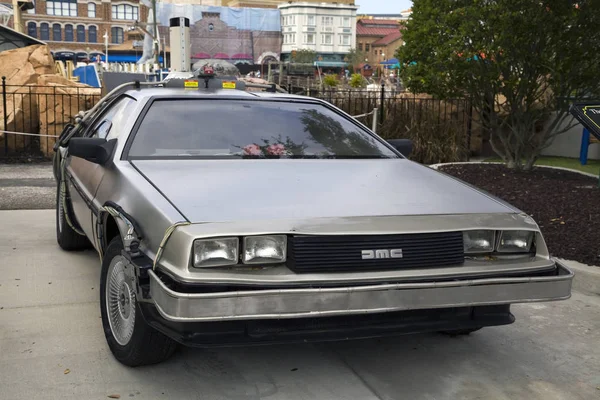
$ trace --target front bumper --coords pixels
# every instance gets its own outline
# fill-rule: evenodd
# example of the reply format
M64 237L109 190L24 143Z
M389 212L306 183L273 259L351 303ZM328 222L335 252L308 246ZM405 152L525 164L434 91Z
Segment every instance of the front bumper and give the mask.
M229 291L202 293L184 293L170 290L153 271L149 271L150 283L150 297L161 317L171 322L198 322L252 320L286 319L375 314L411 310L425 310L500 305L529 302L538 302L568 299L571 295L571 286L574 273L557 261L556 268L548 276L503 277L472 279L461 279L439 282L399 283L348 287Z

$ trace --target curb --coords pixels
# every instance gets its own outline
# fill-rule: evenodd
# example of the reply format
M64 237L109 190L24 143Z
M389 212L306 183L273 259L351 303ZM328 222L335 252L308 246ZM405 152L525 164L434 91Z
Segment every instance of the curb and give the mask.
M589 295L596 295L600 296L600 268L586 265L578 262L557 258L557 260L573 271L575 275L573 279L572 287L575 291Z
M478 164L482 164L493 165L505 164L501 162L493 162L475 161L470 162L460 162L442 163L429 165L430 168L437 170L439 167L451 165ZM598 179L598 175L584 172L568 168L561 167L540 165L536 165L535 168L545 168L550 169L561 170L575 173L589 177Z

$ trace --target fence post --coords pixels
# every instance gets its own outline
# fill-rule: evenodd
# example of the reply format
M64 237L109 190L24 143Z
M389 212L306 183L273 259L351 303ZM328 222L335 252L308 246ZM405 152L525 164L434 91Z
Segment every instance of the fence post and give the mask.
M5 156L9 155L8 154L8 115L6 95L6 77L2 75L2 88L3 110L3 118L4 122L3 127L4 131L4 146Z
M385 91L385 83L382 83L381 86L381 102L379 110L380 114L380 123L383 123L384 121L384 111Z
M472 126L473 112L473 107L472 98L470 98L469 101L469 111L467 125L467 161L470 161L471 151Z
M378 108L374 108L373 113L373 123L372 130L375 134L377 131L377 124Z

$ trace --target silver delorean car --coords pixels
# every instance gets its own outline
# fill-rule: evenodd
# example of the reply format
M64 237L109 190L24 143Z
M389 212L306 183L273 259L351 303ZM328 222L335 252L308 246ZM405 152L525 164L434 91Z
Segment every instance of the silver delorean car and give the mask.
M538 225L529 215L459 180L407 159L412 144L406 140L384 141L365 126L324 100L279 93L275 87L257 85L259 91L252 91L240 81L220 79L205 73L153 84L135 82L115 88L90 111L78 114L75 124L67 126L55 146L54 171L57 182L56 231L58 243L63 250L96 249L101 259L100 307L105 337L115 358L128 367L162 362L172 354L178 343L193 346L212 346L305 341L341 340L434 331L455 335L467 334L481 328L514 323L511 304L569 299L573 273L550 255Z

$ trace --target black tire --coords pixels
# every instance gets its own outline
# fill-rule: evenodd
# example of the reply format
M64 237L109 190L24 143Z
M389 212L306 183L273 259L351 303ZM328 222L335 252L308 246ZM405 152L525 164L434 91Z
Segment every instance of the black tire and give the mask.
M113 333L109 320L106 290L109 268L113 260L117 257L121 256L123 246L121 238L117 236L111 240L102 263L101 279L100 286L100 303L103 328L108 345L113 355L118 361L127 366L134 367L159 363L166 360L173 354L177 347L177 343L173 340L149 326L144 319L138 303L135 300L135 308L133 328L133 332L128 342L124 345L119 343Z
M56 230L57 242L62 249L66 251L72 251L83 250L91 248L91 244L85 235L81 235L71 228L66 219L65 212L69 212L71 207L70 200L66 199L66 210L63 206L60 187L61 185L60 179L57 186L56 203Z
M482 327L478 327L476 328L462 329L446 331L441 331L440 333L453 337L458 336L464 336L469 335L474 332L478 331L482 329Z

